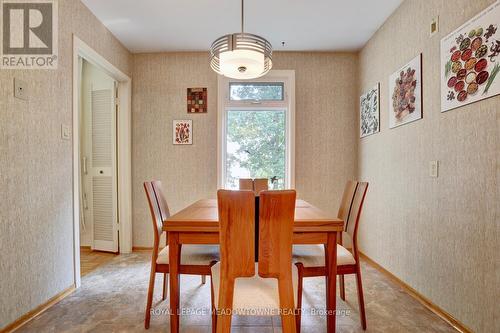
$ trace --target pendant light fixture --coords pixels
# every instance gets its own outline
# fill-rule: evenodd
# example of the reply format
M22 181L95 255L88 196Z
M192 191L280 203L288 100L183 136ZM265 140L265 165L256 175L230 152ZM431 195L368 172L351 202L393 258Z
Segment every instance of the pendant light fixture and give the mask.
M244 31L244 0L241 0L241 33L236 33L225 35L217 39L213 42L210 50L211 60L211 68L216 72L227 77L237 79L252 79L260 77L268 73L272 66L272 45L264 38L257 35L246 33Z

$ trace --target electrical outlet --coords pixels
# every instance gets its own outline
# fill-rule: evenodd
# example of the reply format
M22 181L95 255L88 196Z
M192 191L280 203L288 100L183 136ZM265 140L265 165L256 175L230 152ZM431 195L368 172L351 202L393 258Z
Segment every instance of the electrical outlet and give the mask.
M15 78L14 81L14 97L24 100L28 101L28 87L26 82Z
M70 140L71 138L71 131L69 126L64 124L61 124L61 139L66 140Z
M429 177L433 178L437 178L438 176L439 170L439 161L435 160L429 162Z
M437 15L436 17L432 19L430 25L429 36L431 37L439 31L439 18Z

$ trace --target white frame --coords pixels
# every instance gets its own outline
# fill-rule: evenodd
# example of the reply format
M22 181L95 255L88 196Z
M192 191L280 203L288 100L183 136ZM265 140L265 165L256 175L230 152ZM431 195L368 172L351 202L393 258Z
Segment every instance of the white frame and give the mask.
M388 94L388 104L389 128L392 129L423 119L423 80L422 53L418 53L420 54L413 58L404 65L390 75L388 85L389 89ZM398 123L395 119L393 107L393 102L392 97L394 92L395 84L395 80L400 74L400 72L404 71L409 68L414 68L417 82L417 85L415 91L416 102L415 113L409 117L403 122Z
M232 79L218 75L218 106L217 129L218 142L217 153L217 184L218 188L225 188L225 158L226 118L226 110L229 106L234 109L249 109L255 107L256 103L259 107L266 107L270 109L286 109L286 134L287 143L285 169L286 175L286 180L285 187L291 189L295 188L295 70L271 70L268 74L263 77L252 80L240 80ZM284 101L229 101L229 82L284 82Z
M172 144L175 145L192 145L193 143L193 123L192 119L178 120L177 119L172 121ZM176 135L175 130L177 122L178 123L188 123L190 127L190 134L189 138L188 143L177 143L176 140Z
M373 135L380 132L380 84L378 81L377 84L371 88L362 93L360 97L359 110L359 131L360 139ZM377 114L378 127L377 131L363 135L361 127L362 123L362 103L363 97L367 95L374 90L376 90L377 100L377 109L376 116Z
M120 253L130 253L132 249L132 211L131 152L131 78L122 72L75 35L73 35L73 150L73 200L74 274L74 278L76 289L81 285L80 270L80 202L79 198L80 188L79 176L81 167L79 152L80 148L79 111L79 93L78 89L79 71L78 61L79 56L102 70L118 82L118 100L119 110L117 117L118 183L119 190L118 195L119 241Z

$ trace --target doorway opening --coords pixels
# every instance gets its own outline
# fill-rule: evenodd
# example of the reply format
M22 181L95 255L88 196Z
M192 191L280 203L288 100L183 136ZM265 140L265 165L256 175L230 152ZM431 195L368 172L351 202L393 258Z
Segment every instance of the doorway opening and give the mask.
M80 149L79 153L81 166L79 175L80 187L80 255L81 275L83 276L113 258L109 253L119 254L118 210L117 203L118 190L117 177L117 155L116 142L117 124L116 120L117 108L117 82L109 75L83 58L79 56L79 95L79 111Z
M74 276L76 288L81 285L81 276L109 261L118 253L130 253L132 248L131 219L131 107L131 79L111 64L74 35L73 44L73 190L74 220Z

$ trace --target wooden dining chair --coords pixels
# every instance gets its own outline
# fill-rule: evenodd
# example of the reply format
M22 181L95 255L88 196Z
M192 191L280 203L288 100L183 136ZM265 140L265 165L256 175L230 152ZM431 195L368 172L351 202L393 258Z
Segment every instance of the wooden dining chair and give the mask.
M230 333L232 312L235 308L238 314L269 315L280 314L284 333L296 333L296 317L301 313L296 310L298 287L298 270L292 263L291 256L296 192L292 191L264 191L260 193L259 252L259 263L254 262L255 234L255 218L254 193L249 191L236 191L218 190L218 201L221 255L221 261L212 267L212 280L213 307L217 312L217 333Z
M269 190L269 182L267 178L258 178L254 179L254 191L257 196L261 191Z
M153 296L156 273L164 273L163 290L163 301L166 297L167 285L167 275L169 272L169 257L168 246L165 246L160 252L160 238L163 232L163 221L170 216L168 206L163 193L161 182L156 181L144 182L144 187L152 218L154 235L154 244L152 254L150 278L147 299L145 318L145 328L148 329L150 324L151 311ZM184 245L182 249L181 257L180 274L200 275L201 277L211 274L211 267L219 258L219 247L216 245Z
M248 190L252 191L254 190L254 186L253 179L241 178L239 180L239 190Z
M323 245L316 244L318 245L293 245L293 260L296 262L300 262L304 264L304 277L313 277L326 275L326 271L324 257L325 250ZM346 229L349 221L349 216L351 209L354 196L358 182L349 179L346 183L340 205L336 216L344 221L344 233ZM338 243L342 244L342 240L351 241L345 237L341 233Z
M158 180L151 181L155 195L162 220L163 221L170 217L170 213L169 209L164 193L163 189L162 182ZM205 250L209 250L209 253L216 254L217 260L218 260L218 246L207 246L209 247L204 246L203 248L199 248L200 251ZM168 274L164 273L163 294L163 300L167 299L166 298L167 276ZM206 275L202 275L201 280L202 284L206 284ZM166 247L168 244L168 240L166 237ZM188 250L191 250L195 248L189 247ZM201 252L199 255L203 255Z
M355 274L357 283L359 308L362 327L366 331L366 319L360 269L359 254L357 246L357 236L358 224L364 200L369 183L349 181L346 185L344 191L341 204L339 208L338 217L344 220L344 236L340 237L337 247L337 273L340 281L339 285L341 298L345 301L345 296L344 275L351 274ZM321 245L294 245L293 258L299 269L299 284L301 287L303 278L309 277L326 276L325 257L325 248ZM342 245L346 235L349 238L351 251ZM299 300L299 306L301 306L301 300Z

